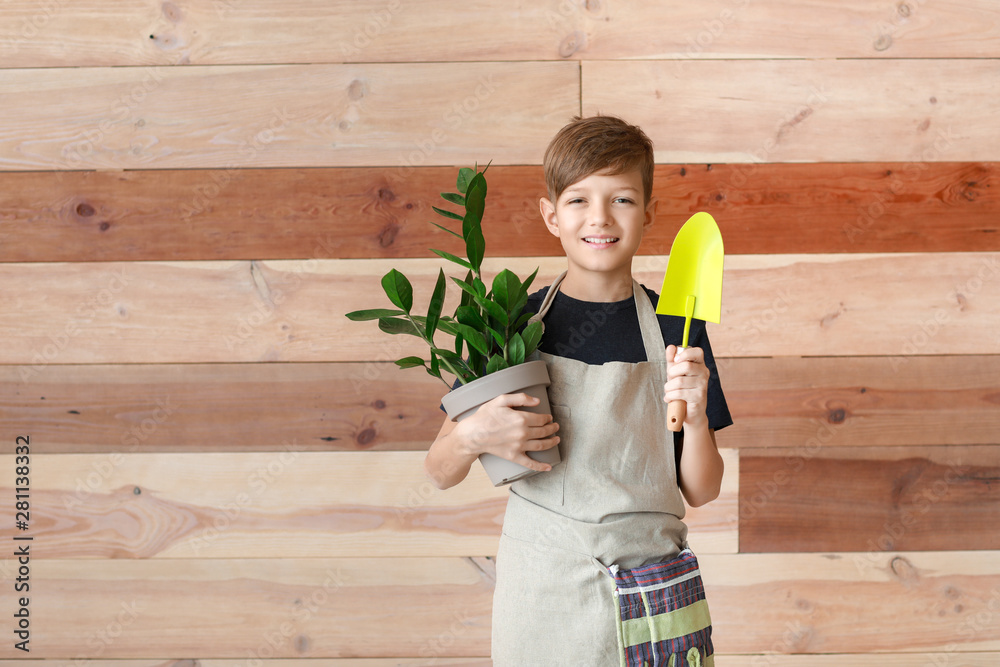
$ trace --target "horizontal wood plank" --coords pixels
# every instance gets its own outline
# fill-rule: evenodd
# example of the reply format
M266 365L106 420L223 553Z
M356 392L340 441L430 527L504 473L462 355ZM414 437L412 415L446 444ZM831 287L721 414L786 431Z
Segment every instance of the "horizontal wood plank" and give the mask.
M32 434L35 453L189 452L309 451L426 450L445 419L438 402L448 388L420 370L403 371L390 362L341 363L49 365L35 375L31 366L0 366L0 413L11 432ZM737 426L718 432L718 443L723 448L815 447L816 443L840 447L997 444L1000 420L995 398L1000 389L1000 356L971 356L718 358L722 386Z
M105 659L181 655L209 658L243 658L273 637L274 657L455 657L488 655L493 562L485 559L406 558L373 560L357 559L143 560L41 560L33 565L32 613L38 620L32 636L51 658L99 657ZM813 654L887 652L917 655L945 653L960 660L967 652L1000 652L1000 576L995 569L998 551L970 552L885 553L875 562L862 561L857 553L705 555L700 560L712 611L715 643L720 654ZM123 629L112 643L100 642L99 634L118 621ZM9 643L0 647L2 658L16 657ZM80 638L94 638L94 645L80 643ZM196 589L198 604L190 604Z
M804 654L784 655L768 653L749 655L727 655L716 652L715 661L716 667L760 667L764 665L776 667L839 667L845 663L862 667L931 667L939 664L951 667L995 667L1000 661L1000 652L971 652L943 651L936 653L908 653L848 654L810 655ZM322 666L338 667L493 667L490 658L424 658L358 659L344 658L340 659L323 659ZM87 667L232 667L232 661L216 660L189 660L88 660ZM315 659L299 658L295 659L266 659L253 662L256 667L312 667L319 664ZM43 659L30 662L32 667L55 667L65 665L63 661L48 661ZM26 661L0 660L0 667L28 667Z
M833 447L817 442L817 446L783 450L760 456L749 450L741 453L740 506L740 552L793 552L858 551L870 559L885 551L997 550L1000 546L1000 533L990 527L1000 525L1000 445L973 447L851 448Z
M1000 62L993 60L857 60L823 60L689 61L681 68L669 61L598 61L582 63L582 98L584 115L600 112L618 114L643 127L656 145L656 160L663 162L726 162L730 163L876 161L921 162L995 160L1000 153L1000 138L995 131L989 96L990 83L1000 77Z
M494 488L478 463L462 483L442 492L424 475L424 452L344 452L332 453L279 451L270 453L186 454L32 455L33 558L230 558L253 554L257 557L309 558L314 557L495 556L506 506L508 487ZM686 515L691 544L702 553L736 553L739 462L734 450L725 451L726 472L721 498ZM0 528L0 536L8 539L17 533L13 525ZM14 468L13 455L0 456Z
M453 167L416 167L408 169L360 168L26 172L0 172L0 262L253 259L351 259L430 256L429 247L464 255L464 244L428 224L441 192L452 187L456 171ZM1000 250L1000 187L996 163L929 163L872 163L657 165L654 182L658 221L644 236L641 254L666 254L680 223L699 210L709 211L717 218L729 254L860 252L951 252ZM561 255L562 247L541 223L537 200L546 194L541 166L491 166L488 175L490 191L484 225L488 248L504 247L525 256ZM512 233L519 239L515 248L506 243Z
M780 357L747 359L726 358L719 361L720 378L737 427L719 432L719 445L752 448L791 447L814 449L817 445L860 448L880 446L1000 444L1000 356L944 356L831 357L825 358Z
M121 68L71 68L5 71L0 83L0 107L5 108L5 122L0 131L0 170L49 170L199 168L358 166L410 166L478 163L538 163L549 139L579 108L579 72L576 63L470 63L457 70L449 63L374 65L306 65ZM184 193L193 206L198 193Z
M8 67L108 66L166 64L316 63L350 61L382 62L597 58L673 58L996 57L998 32L988 0L974 0L944 7L931 3L877 5L859 0L802 4L791 0L757 3L711 0L695 4L672 1L638 0L627 4L538 2L516 7L479 0L465 3L460 11L447 2L423 2L418 8L397 0L361 4L348 1L299 0L278 4L271 0L244 0L207 6L167 3L151 11L139 2L120 2L84 9L70 3L44 6L14 0L0 8L0 41Z
M387 361L425 352L419 339L381 336L373 323L347 321L345 312L385 305L378 281L390 268L397 268L414 282L416 311L424 310L442 262L433 260L283 260L268 262L100 263L0 264L0 312L19 313L0 322L0 364L30 364L24 380L36 379L52 363L169 363L273 361ZM727 260L722 324L709 326L715 354L720 357L804 355L812 356L974 354L1000 354L990 303L1000 300L1000 266L997 253L938 253L934 254L734 256ZM566 266L563 258L491 259L483 265L488 278L504 267L524 277L539 267L536 286L548 285ZM632 272L643 284L659 290L667 258L644 255L635 259ZM457 300L458 287L450 286L449 299Z

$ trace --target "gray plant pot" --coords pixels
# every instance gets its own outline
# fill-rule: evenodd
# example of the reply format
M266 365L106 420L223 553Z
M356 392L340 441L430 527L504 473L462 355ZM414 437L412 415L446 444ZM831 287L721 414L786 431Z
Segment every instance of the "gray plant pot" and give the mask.
M540 399L539 405L532 407L516 408L540 414L551 414L546 388L550 383L547 367L543 360L528 362L496 372L453 390L441 399L449 418L455 421L460 421L474 414L481 405L503 394L523 392ZM500 486L540 473L517 463L485 452L479 458L494 486ZM561 461L558 445L547 450L528 452L528 457L554 466Z

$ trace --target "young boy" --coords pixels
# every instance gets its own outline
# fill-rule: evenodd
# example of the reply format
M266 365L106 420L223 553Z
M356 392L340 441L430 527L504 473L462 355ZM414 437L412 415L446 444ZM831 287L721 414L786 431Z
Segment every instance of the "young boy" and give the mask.
M544 168L549 197L540 199L540 210L548 230L560 239L567 258L567 270L550 285L530 296L527 306L546 327L537 356L546 361L552 382L548 390L554 418L514 409L538 403L526 394L503 395L483 405L476 414L458 423L446 419L424 462L429 476L443 489L462 481L480 453L489 452L544 472L512 483L496 563L492 651L494 666L712 665L711 628L696 560L687 548L683 498L693 507L717 498L724 469L713 432L731 423L703 321L692 321L688 348L678 351L684 318L655 315L656 293L634 282L630 268L644 232L654 221L657 200L652 198L653 148L643 130L610 116L575 118L555 136L545 153ZM667 431L666 405L670 400L685 400L688 408L681 435ZM559 445L562 462L551 468L526 454Z

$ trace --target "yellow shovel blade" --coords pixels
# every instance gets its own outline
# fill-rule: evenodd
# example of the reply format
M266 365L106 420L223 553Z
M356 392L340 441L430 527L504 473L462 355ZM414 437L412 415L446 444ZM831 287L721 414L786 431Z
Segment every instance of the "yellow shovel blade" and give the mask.
M697 319L720 323L724 251L721 233L713 217L706 212L698 212L688 219L678 232L672 245L657 307L656 313ZM694 302L692 311L689 301L690 296Z

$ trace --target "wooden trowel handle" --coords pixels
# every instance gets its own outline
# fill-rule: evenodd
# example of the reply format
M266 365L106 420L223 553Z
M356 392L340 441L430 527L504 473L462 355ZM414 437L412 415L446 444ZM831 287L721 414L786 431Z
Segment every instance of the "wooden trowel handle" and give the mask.
M682 400L673 400L668 403L668 410L667 414L668 420L668 430L674 432L680 432L686 417L686 401ZM682 347L677 347L678 351L685 349Z

